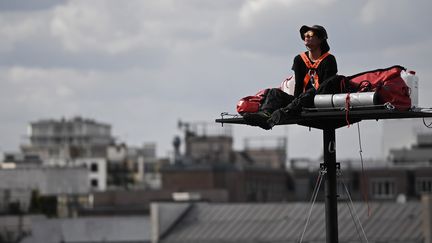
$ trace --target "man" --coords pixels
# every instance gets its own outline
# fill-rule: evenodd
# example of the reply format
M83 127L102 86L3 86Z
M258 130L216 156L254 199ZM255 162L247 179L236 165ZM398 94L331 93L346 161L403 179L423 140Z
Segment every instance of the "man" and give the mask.
M320 84L325 80L337 74L337 65L335 57L329 53L330 48L327 42L328 36L325 28L319 25L307 26L305 25L300 28L300 35L307 49L307 51L295 56L292 68L295 76L295 83L294 96L288 94L277 88L271 89L261 105L259 112L245 114L244 118L246 122L252 125L257 125L266 130L271 129L275 124L279 123L281 116L299 112L302 106L311 106L310 99L303 99L299 96L315 96L316 90L320 88ZM307 100L309 103L300 103Z
M298 55L294 59L294 63L292 69L294 71L296 79L294 95L296 98L305 91L311 88L319 89L318 88L321 82L337 74L337 65L335 57L329 53L330 48L327 42L328 36L323 26L315 25L311 27L305 26L300 27L300 34L308 51Z

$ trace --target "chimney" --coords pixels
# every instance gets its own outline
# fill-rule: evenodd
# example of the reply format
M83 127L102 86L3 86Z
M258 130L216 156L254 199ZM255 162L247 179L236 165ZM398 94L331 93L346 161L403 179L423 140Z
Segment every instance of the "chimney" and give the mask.
M421 199L422 209L422 225L424 240L425 243L432 243L432 194L423 194Z

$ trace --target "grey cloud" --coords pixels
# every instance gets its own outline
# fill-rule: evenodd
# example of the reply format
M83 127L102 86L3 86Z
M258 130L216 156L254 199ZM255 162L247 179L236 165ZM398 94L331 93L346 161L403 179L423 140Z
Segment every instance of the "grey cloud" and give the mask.
M225 30L220 31L221 35L226 34L223 44L229 46L235 51L241 50L259 54L274 55L284 55L283 50L297 50L296 46L301 48L298 30L301 25L321 24L325 26L329 32L329 42L332 49L341 52L374 52L379 51L395 43L406 45L429 37L428 25L432 20L432 16L428 13L431 6L430 1L422 0L413 3L404 1L396 2L388 0L384 1L371 1L372 3L379 2L371 14L368 21L368 16L363 16L371 9L365 9L365 1L334 1L330 4L311 8L309 2L304 2L291 5L275 4L249 17L250 25L244 26L238 20L232 24L224 23ZM306 12L308 17L304 18Z
M65 48L73 52L85 52L89 50L94 50L102 52L118 53L139 50L143 48L164 48L169 49L208 39L211 35L211 30L214 19L218 17L217 13L222 10L208 11L200 11L187 4L180 4L170 1L145 2L139 1L129 1L125 4L114 1L99 2L87 1L71 1L66 5L55 9L51 29L54 36L59 39ZM93 24L88 25L89 21Z
M64 4L67 0L0 0L0 12L13 11L35 11L48 9L54 7L58 5Z
M132 4L122 4L118 6L118 1L108 1L104 8L109 11L102 11L103 16L98 16L101 12L96 3L84 1L71 1L65 5L55 9L54 18L44 17L37 26L38 30L19 39L15 37L9 48L2 53L4 57L0 61L0 65L14 65L33 66L46 68L61 67L67 67L83 69L122 69L134 66L140 66L144 68L158 68L177 51L181 51L186 48L191 48L195 45L202 45L211 38L211 16L215 16L214 11L199 11L199 13L191 12L194 8L188 5L183 6L178 10L164 9L163 0L159 4L149 3L150 7L155 4L158 8L160 15L151 12L151 8L145 8L143 2L139 1L127 2ZM82 11L89 21L85 23L73 16L74 11ZM92 23L91 29L88 22L99 17L104 17L105 21ZM13 15L4 16L5 21L9 18L13 18L15 23L19 21ZM140 9L150 13L150 15L142 14ZM70 50L71 44L76 50ZM45 16L50 16L48 11ZM35 14L36 18L41 16Z
M3 85L0 109L4 126L0 126L0 132L4 135L0 143L4 149L11 140L15 145L17 140L10 131L15 131L16 137L25 132L25 124L29 121L44 118L58 118L62 116L82 115L113 124L114 133L129 142L155 141L165 150L170 148L172 136L179 132L176 128L177 119L213 121L222 111L235 112L235 104L241 97L252 94L264 88L277 86L290 71L293 55L305 49L299 37L298 28L304 24L323 24L329 32L331 49L338 59L341 73L345 74L395 64L407 64L426 77L431 75L427 62L431 54L428 47L432 35L425 28L431 17L425 13L431 7L428 1L417 1L407 10L405 3L383 1L392 5L391 9L367 21L361 12L367 1L331 1L315 9L310 7L311 1L288 1L291 5L277 4L283 1L274 1L265 8L253 13L245 21L239 12L247 1L211 1L191 0L182 2L172 1L132 1L125 13L121 11L122 1L106 1L104 12L107 21L98 22L87 20L80 23L72 18L65 20L69 29L59 35L53 35L50 16L53 12L47 11L39 31L14 42L11 49L2 52L0 64L5 71L13 67L41 70L42 74L34 77L40 80L49 80L49 85L42 83L34 86L33 92L46 97L40 100L36 94L32 102L24 103L16 101L16 97L30 92L22 87L34 85L31 72L20 84L10 85L11 77L7 75L0 75ZM67 11L69 7L75 7L80 11L97 9L100 2L86 1L70 1L56 7L54 11ZM105 43L111 40L133 44L116 52L108 52ZM243 134L281 135L281 129L265 133L255 128L235 128L241 130L248 130ZM307 132L306 128L297 133L295 128L289 128L291 140L302 140ZM432 88L424 81L421 94L428 94ZM426 95L420 101L427 105L432 103ZM72 50L65 45L68 40L77 48ZM294 148L296 157L302 155L301 148ZM91 33L101 29L107 30L102 33ZM55 94L54 86L59 88L59 95ZM86 37L95 42L88 45ZM90 24L98 28L86 29ZM144 41L132 42L130 38Z
M160 49L150 49L127 53L113 55L93 51L89 51L84 53L72 53L65 51L62 47L55 44L50 45L45 43L38 45L36 49L34 43L24 43L16 44L14 50L3 53L3 57L0 61L0 65L5 66L20 66L29 67L52 68L74 68L84 70L106 70L125 69L138 66L142 68L149 69L158 68L164 65L164 63L169 56L168 50Z

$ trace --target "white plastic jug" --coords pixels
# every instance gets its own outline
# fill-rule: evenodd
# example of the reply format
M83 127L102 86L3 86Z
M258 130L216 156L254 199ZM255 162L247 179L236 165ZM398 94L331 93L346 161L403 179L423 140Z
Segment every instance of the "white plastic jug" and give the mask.
M415 71L409 70L406 71L404 70L401 71L401 76L402 78L410 89L410 93L411 103L412 108L417 107L418 107L418 86L419 80L418 76L414 75L416 74Z

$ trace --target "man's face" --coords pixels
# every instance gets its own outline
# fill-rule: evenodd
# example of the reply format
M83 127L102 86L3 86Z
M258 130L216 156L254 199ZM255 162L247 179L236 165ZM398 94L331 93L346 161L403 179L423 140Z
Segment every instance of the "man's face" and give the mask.
M304 35L304 43L305 45L309 50L314 49L320 46L321 42L321 41L316 34L316 33L311 30L308 30Z

